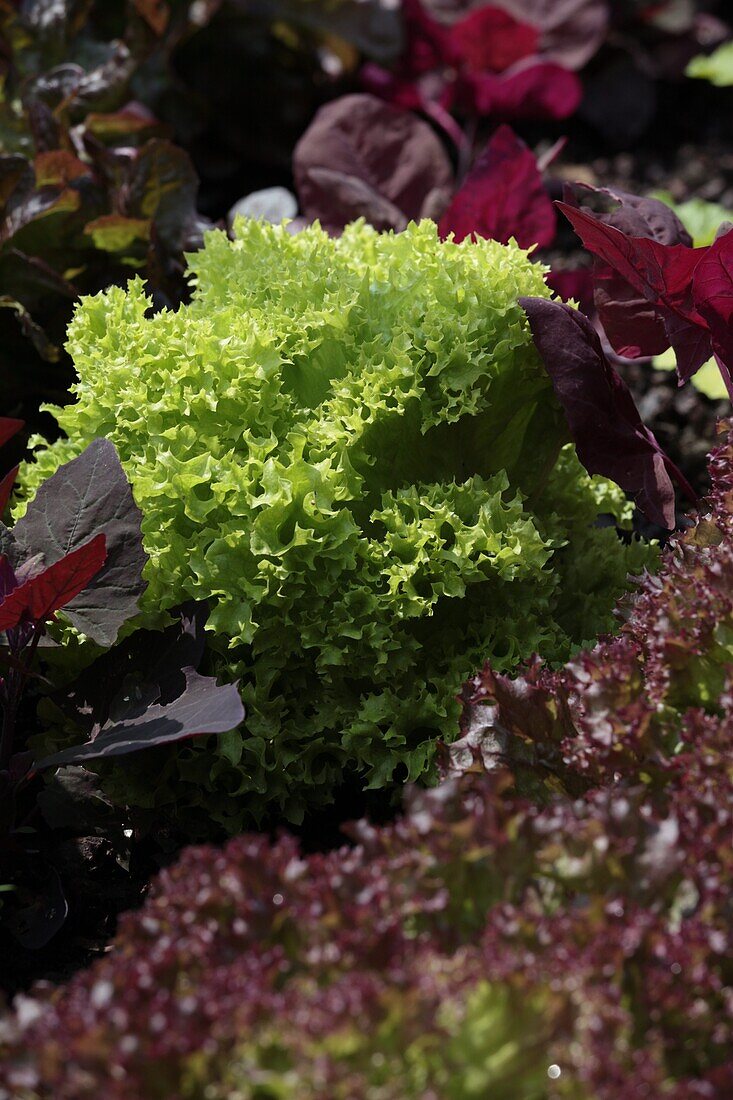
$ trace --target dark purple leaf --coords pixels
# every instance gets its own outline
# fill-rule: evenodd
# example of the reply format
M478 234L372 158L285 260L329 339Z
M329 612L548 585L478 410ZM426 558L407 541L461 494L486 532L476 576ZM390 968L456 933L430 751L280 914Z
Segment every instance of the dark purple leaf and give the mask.
M311 125L295 147L293 168L302 211L311 220L318 219L325 227L338 230L361 215L376 228L402 230L409 221L438 214L446 203L453 184L452 170L446 153L430 126L412 114L390 106L373 96L358 94L340 98L320 109Z
M613 348L619 355L632 358L662 354L671 344L662 311L605 262L596 259L595 268L596 282L595 303L601 323ZM691 238L674 212L664 203L655 199L641 197L618 189L593 187L587 184L577 183L565 186L565 201L580 209L580 196L589 196L601 201L610 200L614 207L608 212L597 213L586 206L581 207L585 213L629 236L650 238L663 245L692 245Z
M706 249L693 249L683 245L664 246L651 238L632 236L600 221L594 216L563 202L557 202L558 206L565 214L587 248L606 262L647 298L694 320L700 318L695 313L690 294L692 275Z
M649 519L669 529L675 527L674 493L662 453L653 435L643 424L626 385L604 355L599 338L591 323L584 315L561 303L535 298L523 298L519 300L528 317L534 341L551 379L556 396L564 410L579 457L589 473L609 477L632 495Z
M141 714L136 712L129 719L107 723L90 743L71 747L44 758L35 766L37 770L96 759L109 758L199 735L223 733L236 728L244 719L244 709L235 683L217 687L214 678L200 676L191 669L186 669L186 690L178 699L166 705L152 704Z
M93 724L104 725L114 710L119 708L121 695L132 691L155 702L167 704L179 697L186 687L184 668L198 669L205 650L205 626L209 610L204 602L186 604L170 613L179 616L178 622L163 630L137 630L103 654L75 680L69 699L75 720L79 722L88 721L90 728Z
M141 574L147 558L142 546L141 517L113 444L105 439L97 439L77 458L63 466L39 488L25 515L20 519L13 530L16 541L26 557L42 552L51 564L102 531L106 536L107 559L103 569L88 587L65 607L65 613L75 627L101 645L108 646L114 643L121 626L136 613L139 599L146 587Z
M107 557L104 534L99 534L83 545L78 547L50 566L13 589L0 603L0 633L9 630L24 622L43 623L51 619L56 611L64 607L88 586L90 582L101 570Z
M556 221L553 205L544 188L534 155L509 127L505 125L497 130L456 194L439 224L440 235L444 238L452 233L458 242L472 235L494 239L506 244L513 236L521 247L548 246L554 238Z

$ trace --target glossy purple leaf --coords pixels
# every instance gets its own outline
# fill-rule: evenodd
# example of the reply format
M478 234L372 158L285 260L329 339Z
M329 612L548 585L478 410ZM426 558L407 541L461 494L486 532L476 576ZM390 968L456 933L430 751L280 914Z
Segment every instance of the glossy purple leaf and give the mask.
M141 574L147 558L142 546L141 514L134 501L131 489L112 442L98 438L77 458L59 468L55 474L41 485L26 512L13 529L14 538L25 558L43 552L48 563L52 564L99 533L104 533L107 545L107 559L104 567L87 588L72 600L65 609L65 614L76 628L101 645L108 646L114 643L121 626L136 613L139 599L146 587Z
M669 530L675 524L674 493L663 454L654 436L643 424L627 386L607 360L595 329L584 315L561 303L538 298L521 298L520 302L528 317L534 341L551 380L557 398L563 408L580 459L589 473L609 477L631 494L649 519Z
M244 710L236 684L218 686L213 678L200 676L191 669L186 669L186 689L177 699L167 705L153 704L141 713L134 706L130 717L106 723L90 742L68 748L44 758L36 765L36 770L93 760L119 756L145 748L171 743L194 736L227 732L238 726L244 719Z
M439 223L440 236L444 238L452 233L457 242L473 235L493 239L506 244L513 236L521 247L547 246L554 240L556 221L553 205L546 192L534 155L509 127L505 125L497 130L476 162Z
M302 211L311 220L318 219L326 228L338 230L361 215L378 229L403 229L409 221L439 214L452 191L453 175L448 157L441 143L428 124L412 114L393 107L370 95L358 94L340 98L320 109L311 125L295 147L293 168Z
M545 280L550 289L554 292L564 301L573 300L577 302L581 310L589 316L594 310L594 286L593 273L589 268L580 269L562 270L554 269L546 273Z

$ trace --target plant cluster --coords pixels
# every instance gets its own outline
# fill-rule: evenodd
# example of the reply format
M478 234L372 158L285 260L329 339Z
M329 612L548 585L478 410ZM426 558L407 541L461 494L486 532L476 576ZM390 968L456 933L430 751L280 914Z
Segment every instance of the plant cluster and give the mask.
M202 228L210 224L198 208L220 217L251 180L287 170L293 146L314 111L338 86L323 66L341 58L344 70L353 69L360 54L386 60L398 46L399 18L376 2L351 0L269 0L251 14L247 5L211 0L85 0L1 0L0 11L0 363L3 379L2 414L21 413L33 422L40 401L64 399L73 374L62 343L77 298L126 281L135 270L144 277L157 307L176 304L186 295L182 250L199 247ZM262 120L267 133L258 130L253 102L266 93L270 102L283 105L279 115ZM249 117L246 125L232 124L237 108ZM205 185L199 197L199 173Z
M387 828L361 823L350 829L354 846L305 858L291 838L239 837L220 850L193 848L158 878L141 912L126 915L110 952L61 990L39 988L4 1021L0 1095L25 1100L46 1098L207 1096L224 1100L288 1096L410 1098L478 1096L615 1100L620 1096L723 1097L733 1088L730 924L731 718L733 611L733 437L712 457L713 494L688 532L671 540L658 575L643 577L634 598L622 605L622 630L555 671L534 661L514 680L487 666L464 687L463 738L443 751L445 781L433 792L410 792L405 817Z
M84 300L69 329L69 345L79 377L74 404L53 411L68 439L38 451L22 477L30 493L63 461L102 434L114 443L143 513L142 532L149 560L143 609L156 613L187 600L209 600L211 643L221 669L241 679L249 716L240 740L208 754L191 745L158 776L156 800L198 805L230 828L278 803L291 820L326 799L349 774L374 787L390 786L396 771L413 779L430 774L436 739L455 734L458 686L487 653L505 670L537 651L555 661L611 625L612 602L649 552L637 543L624 548L613 529L593 526L600 511L628 524L629 510L619 489L601 478L589 478L573 452L565 419L533 346L519 295L547 295L542 269L517 248L490 242L441 243L431 222L383 235L356 223L335 240L315 226L293 236L284 228L242 220L234 242L214 231L190 262L196 288L190 306L150 316L141 282Z
M157 658L143 667L141 637L95 663L89 676L57 691L57 700L66 699L66 720L77 742L52 753L38 752L19 717L32 683L53 691L55 685L38 671L41 655L49 644L48 627L61 610L67 622L103 651L113 647L122 629L135 617L145 585L141 574L147 557L142 548L139 512L112 443L98 438L42 485L24 515L11 530L0 523L0 632L5 642L0 654L0 790L3 802L0 824L0 850L4 879L15 891L3 908L3 926L22 944L37 948L55 933L66 916L63 884L43 858L44 827L36 822L45 792L37 779L41 773L121 755L198 735L229 731L245 716L235 685L219 688L213 679L198 675L195 668L201 658L203 621L193 633L197 644L186 646L189 625L157 635ZM0 419L0 445L22 427L22 422ZM10 493L15 470L0 482L0 507ZM85 810L80 800L76 807L79 829L85 825ZM53 828L56 811L45 815L45 825Z

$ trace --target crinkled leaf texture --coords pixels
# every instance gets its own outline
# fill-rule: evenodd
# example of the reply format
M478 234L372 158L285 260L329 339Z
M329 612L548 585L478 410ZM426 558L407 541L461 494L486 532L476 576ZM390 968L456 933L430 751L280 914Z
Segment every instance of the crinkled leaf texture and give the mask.
M213 678L200 676L189 668L184 670L186 679L185 691L176 699L166 705L153 704L139 711L132 702L129 715L121 714L117 721L109 721L100 728L92 740L84 744L73 746L43 758L34 767L34 771L125 755L142 749L174 742L199 735L224 733L238 726L244 720L244 709L235 683L219 687Z
M101 645L108 646L114 642L121 626L136 614L140 597L146 588L141 574L147 557L142 545L141 517L113 444L105 439L94 439L79 456L56 471L50 479L39 487L34 499L12 531L21 559L41 553L51 565L99 533L104 533L107 550L106 563L91 583L66 604L63 612L78 630Z
M473 234L507 243L513 237L522 248L550 246L555 235L556 217L553 205L544 187L535 156L507 125L503 125L495 132L455 195L439 224L440 236L445 237L452 233L455 240L460 241Z
M215 231L189 260L195 288L191 305L151 316L141 282L84 300L68 332L79 379L75 403L55 414L69 438L41 451L21 476L29 491L101 433L115 445L142 511L149 586L141 607L159 612L189 599L210 601L208 629L218 672L242 680L247 725L224 746L187 745L184 758L154 776L133 761L116 780L127 802L156 800L212 817L233 829L278 803L292 819L329 798L347 774L375 787L391 783L396 767L414 779L430 771L436 738L456 732L458 685L489 651L504 669L536 651L560 660L574 644L612 626L611 607L627 576L649 555L637 545L623 547L613 531L593 527L598 511L629 517L621 490L584 472L568 442L567 425L535 349L518 296L548 296L542 269L516 247L485 241L441 244L432 221L383 235L362 224L349 225L336 240L314 225L293 236L280 226L240 220L234 241Z

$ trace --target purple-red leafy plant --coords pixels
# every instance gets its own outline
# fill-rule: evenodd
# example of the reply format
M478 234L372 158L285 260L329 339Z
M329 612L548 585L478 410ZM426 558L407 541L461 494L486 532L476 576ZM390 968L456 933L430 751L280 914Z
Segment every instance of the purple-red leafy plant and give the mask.
M405 816L387 828L361 823L349 830L355 845L305 857L291 837L239 836L222 849L192 848L157 879L142 909L123 918L115 941L101 959L63 987L39 986L7 1013L0 1034L0 1091L19 1100L107 1096L112 1100L203 1094L217 1098L295 1095L305 1100L373 1096L393 1100L484 1095L496 1100L616 1100L620 1097L723 1100L733 1089L733 1035L731 901L733 802L731 666L733 662L733 438L712 460L714 492L692 528L669 542L659 575L642 577L618 637L604 640L556 671L533 662L517 680L485 668L464 689L463 737L444 751L445 781L434 791L408 794Z
M348 223L362 216L377 229L402 231L409 221L431 218L439 222L440 235L461 241L468 236L484 237L506 243L513 237L522 248L548 247L555 237L556 213L543 183L542 172L533 153L508 125L499 126L461 183L456 182L449 158L431 127L414 113L393 107L368 94L344 96L321 108L294 150L293 169L302 215L309 221L317 220L331 233L339 233Z
M452 233L457 242L471 236L483 237L506 243L513 237L522 248L547 247L553 242L556 228L556 217L552 203L545 189L535 155L506 124L498 128L456 192L439 223L439 231L443 239Z
M0 658L5 666L0 683L0 709L4 712L0 748L0 767L11 787L28 783L39 770L113 756L199 734L225 732L243 720L243 709L235 685L219 688L213 679L199 676L188 662L175 694L161 698L161 687L149 680L146 692L120 697L101 719L96 714L85 742L49 754L39 760L16 744L18 711L47 627L58 611L88 639L107 649L114 644L121 628L137 613L139 599L146 586L142 575L147 556L142 548L141 517L112 442L97 438L79 457L64 465L42 485L12 530L0 524L0 640L5 639ZM0 419L0 440L14 429L13 423ZM121 691L121 683L112 681L109 689Z
M691 499L696 496L682 474L662 450L654 435L643 423L628 387L605 355L600 339L591 322L584 314L564 303L538 298L521 298L520 302L528 317L534 341L552 382L555 394L565 413L578 456L589 473L606 475L628 492L649 519L663 528L672 529L675 523L675 502L670 473L678 480Z
M631 357L654 355L671 346L675 351L680 384L690 379L713 354L729 392L732 396L733 342L730 325L733 297L733 232L726 231L708 247L694 248L680 223L663 203L611 191L602 192L621 203L620 209L607 217L579 207L573 190L566 196L571 202L558 203L585 245L598 258L596 302L600 317L614 350Z
M322 107L296 146L293 155L293 171L303 216L310 221L317 220L330 232L339 232L351 221L362 216L378 230L403 230L409 221L428 217L437 219L447 203L453 188L453 171L443 145L428 124L410 112L397 109L370 95L356 94L342 97Z
M460 131L450 113L453 109L462 116L490 116L495 119L537 117L566 118L576 110L583 92L576 73L541 54L541 27L535 19L518 17L501 4L477 6L448 25L433 17L421 0L403 0L406 45L401 58L391 71L371 63L361 69L364 88L398 106L427 113L461 144Z

